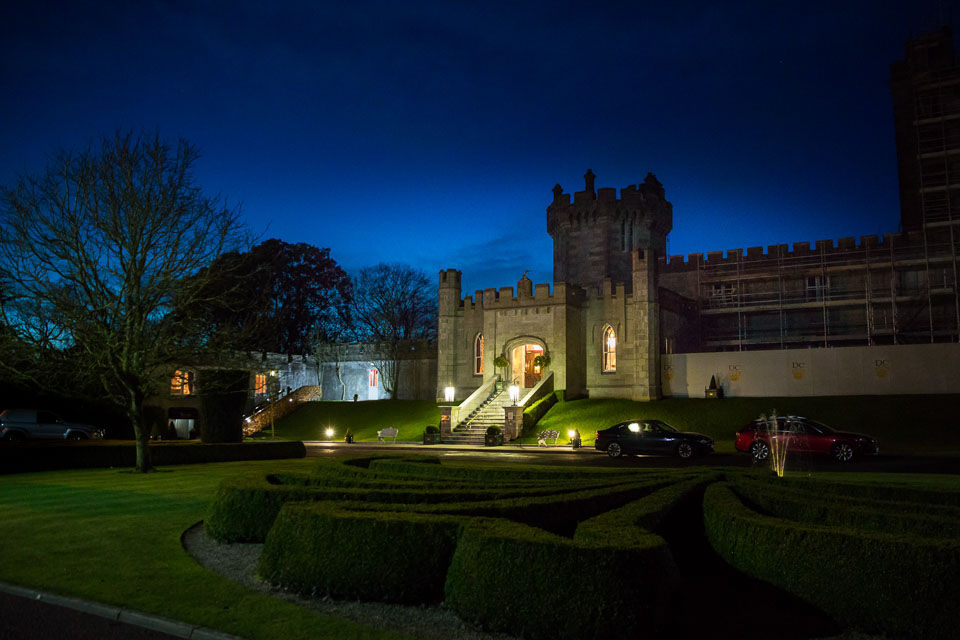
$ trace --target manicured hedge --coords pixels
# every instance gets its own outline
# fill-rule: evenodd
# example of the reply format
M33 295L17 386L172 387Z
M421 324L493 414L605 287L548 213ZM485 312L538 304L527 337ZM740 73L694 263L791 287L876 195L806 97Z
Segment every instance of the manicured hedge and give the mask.
M0 473L16 473L34 471L107 467L134 467L136 458L135 443L108 441L48 442L0 443ZM305 457L305 446L300 442L262 442L203 444L195 442L163 442L149 445L154 466L215 462L299 458Z
M259 569L261 576L284 588L317 596L413 603L440 601L464 618L492 629L532 638L644 637L662 627L669 597L679 578L670 550L664 539L637 526L644 517L656 522L707 480L668 486L663 476L651 476L647 481L557 495L443 504L378 504L354 501L288 502L280 510L266 539ZM570 602L569 586L589 595ZM586 536L573 535L577 522L585 522ZM559 536L548 531L566 528L569 535ZM628 502L625 512L617 508Z
M571 486L548 489L534 486L526 489L493 487L468 489L394 488L386 483L379 488L323 486L311 485L311 476L290 474L279 476L257 474L236 477L224 481L218 489L205 524L209 535L223 542L262 542L284 504L293 501L355 501L355 509L374 510L418 510L423 513L502 517L509 517L530 522L549 530L565 530L571 527L572 519L582 512L587 517L621 503L625 496L631 499L638 497L665 483L663 477L650 475L646 481L600 488Z
M792 491L765 483L739 481L733 485L735 492L746 502L772 516L798 522L885 533L912 534L924 537L960 539L960 510L954 507L940 507L939 514L917 513L918 503L873 500L861 501L827 493L804 490ZM888 490L890 495L896 496L897 490Z
M557 403L561 391L548 394L524 410L522 418L523 422L522 427L523 432L526 433L533 430L538 421L546 414L553 405Z
M460 525L458 518L395 512L357 512L345 510L343 504L323 502L310 504L292 503L283 507L267 537L259 566L260 575L274 584L304 594L339 598L409 603L428 603L442 600L444 583Z
M506 520L470 522L463 529L447 576L445 604L463 618L490 629L530 638L637 638L655 634L663 625L664 604L676 579L677 570L668 547L661 537L651 535L634 537L618 546L585 545L565 537L546 535L534 528ZM580 596L572 599L569 589L575 585Z
M896 637L931 638L955 638L960 614L960 541L906 534L893 534L801 523L763 515L748 508L727 484L714 484L707 488L704 500L704 523L709 542L727 562L749 574L777 585L813 603L843 623L873 633L881 633Z
M891 475L891 480L876 484L862 483L826 482L819 480L800 478L778 478L778 484L788 489L811 491L819 495L842 497L860 500L874 500L884 503L893 501L905 504L920 504L948 508L960 508L960 491L946 491L939 485L935 488L927 488L913 483L909 485L898 485L895 476Z

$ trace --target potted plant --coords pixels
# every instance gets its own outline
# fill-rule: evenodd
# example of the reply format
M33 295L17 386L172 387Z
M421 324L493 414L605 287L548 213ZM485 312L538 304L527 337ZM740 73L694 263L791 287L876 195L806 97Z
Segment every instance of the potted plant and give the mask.
M494 365L497 369L501 369L504 372L496 382L496 391L502 391L504 383L503 380L505 376L505 371L509 364L508 359L502 355L498 355L494 360Z
M484 442L486 446L498 446L503 444L503 435L500 427L495 426L491 426L487 428Z
M423 445L429 445L441 443L441 438L440 430L437 426L431 425L427 425L423 437Z
M349 428L348 427L345 433L345 443L350 444L354 443L353 442L353 434L351 429Z
M542 370L546 369L550 363L550 359L549 355L544 354L534 357L533 362L534 366Z

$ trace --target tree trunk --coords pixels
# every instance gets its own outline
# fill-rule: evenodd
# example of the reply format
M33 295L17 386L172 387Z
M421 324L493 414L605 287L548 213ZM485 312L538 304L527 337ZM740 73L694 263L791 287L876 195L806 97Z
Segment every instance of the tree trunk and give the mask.
M148 429L141 418L133 418L136 447L136 462L135 471L145 473L151 471L153 467L149 445L149 440L150 434Z

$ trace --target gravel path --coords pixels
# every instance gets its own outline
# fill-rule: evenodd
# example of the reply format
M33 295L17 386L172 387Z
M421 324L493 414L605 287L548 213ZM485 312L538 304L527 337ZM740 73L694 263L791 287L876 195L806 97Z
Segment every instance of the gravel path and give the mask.
M205 534L202 522L188 529L181 537L183 547L202 566L247 588L298 604L310 609L383 629L402 632L424 639L489 640L514 640L513 636L497 633L485 632L461 620L453 613L437 605L412 606L393 604L305 598L276 589L256 575L256 567L263 545L252 543L221 544Z

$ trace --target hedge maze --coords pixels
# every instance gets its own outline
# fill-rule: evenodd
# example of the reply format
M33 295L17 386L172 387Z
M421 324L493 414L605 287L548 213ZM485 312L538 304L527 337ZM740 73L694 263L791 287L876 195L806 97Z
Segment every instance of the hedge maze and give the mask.
M960 491L914 490L908 487L825 483L821 481L777 481L745 475L707 487L703 505L706 534L711 544L725 560L742 571L780 587L816 605L846 626L895 637L932 638L957 638L960 630Z
M258 573L277 586L307 595L413 604L442 602L462 618L487 628L529 638L656 637L668 628L686 577L674 558L685 549L671 547L663 532L678 525L705 528L710 543L731 566L806 599L848 626L907 637L954 637L960 609L958 535L960 531L960 494L862 485L826 486L820 482L774 482L760 474L690 469L651 472L469 464L440 464L435 457L389 457L320 462L311 474L245 475L222 483L205 524L208 533L222 542L264 542Z

